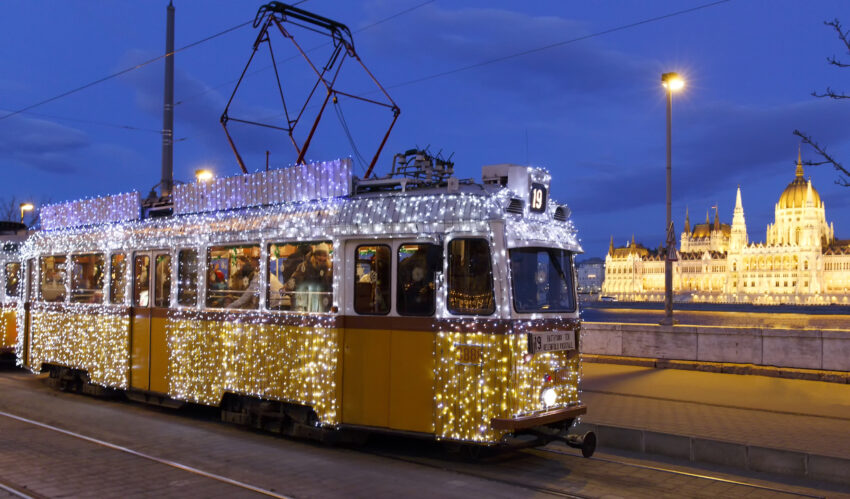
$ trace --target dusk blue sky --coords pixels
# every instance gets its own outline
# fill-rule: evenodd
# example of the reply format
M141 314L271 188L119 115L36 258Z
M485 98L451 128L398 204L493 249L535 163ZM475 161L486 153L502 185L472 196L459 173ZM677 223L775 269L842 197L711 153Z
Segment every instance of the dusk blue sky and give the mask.
M604 256L611 235L620 246L632 237L652 248L662 242L664 225L665 102L660 73L677 70L688 80L685 90L673 98L673 213L677 231L681 231L686 205L693 223L702 222L709 207L718 205L722 222L731 223L736 186L741 186L750 241L762 241L780 193L793 178L799 140L791 133L796 128L809 132L834 155L850 164L850 103L812 98L811 91L850 90L850 71L827 65L826 57L845 55L834 31L822 23L837 17L850 27L850 13L846 1L736 0L503 61L409 84L405 82L702 5L708 1L544 1L532 2L417 0L345 2L310 0L299 6L349 25L362 59L403 111L378 164L377 174L388 172L393 154L418 145L452 154L459 177L480 179L481 165L505 162L546 166L553 174L552 198L570 205L587 256ZM56 101L0 121L0 198L59 201L136 190L144 195L160 180L163 65L162 60ZM165 2L71 1L61 2L3 2L0 20L0 116L153 58L164 52ZM175 179L189 181L197 168L208 167L223 176L240 172L217 120L250 53L256 31L249 25L181 52L176 57L175 164ZM176 0L176 44L178 48L252 19L260 3ZM835 185L836 173L828 166L806 169L825 203L827 220L835 223L836 237L850 239L850 189ZM263 169L267 148L274 168L286 166L296 159L284 135L236 129L237 144L252 169ZM269 69L249 75L230 115L274 117L282 113ZM343 102L345 116L365 157L372 153L390 113ZM352 149L331 109L307 157L324 160L352 155ZM290 60L279 67L297 92L306 67ZM351 65L345 81L358 94L372 89ZM371 24L414 7L418 7L376 26ZM317 39L304 35L304 46L315 47ZM268 58L254 62L253 69L268 67ZM804 146L803 159L816 159Z

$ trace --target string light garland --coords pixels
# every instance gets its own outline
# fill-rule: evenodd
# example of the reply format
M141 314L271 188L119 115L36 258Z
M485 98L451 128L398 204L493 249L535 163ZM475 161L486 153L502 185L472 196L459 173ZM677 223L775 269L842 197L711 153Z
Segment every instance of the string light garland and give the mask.
M511 248L540 247L581 251L572 221L555 219L555 211L564 207L550 200L542 212L507 213L505 208L522 193L497 185L465 184L453 192L443 188L352 194L349 159L305 167L294 187L280 179L293 179L294 172L237 177L244 186L226 179L212 185L175 188L175 216L140 220L123 220L135 198L126 195L127 204L86 201L73 206L82 212L97 206L99 225L72 225L86 220L67 205L55 209L54 229L33 233L20 250L22 259L38 262L41 256L103 253L107 276L112 275L112 254L152 249L169 253L176 262L179 249L194 248L201 256L209 246L258 244L261 252L259 274L267 287L269 248L272 244L305 241L331 241L333 255L344 255L347 240L400 238L411 241L448 241L455 237L482 238L489 243L494 280L504 285L494 290L495 310L491 316L454 316L448 312L446 285L438 288L435 317L434 430L436 438L495 444L507 431L492 429L490 420L532 414L579 403L580 364L575 350L528 354L527 333L544 330L574 330L578 341L578 314L517 314L512 311L508 254ZM204 259L200 259L195 307L177 305L179 279L171 278L172 302L165 319L168 396L180 400L217 406L226 392L300 404L314 408L320 426L335 427L342 423L342 330L337 312L313 313L266 310L266 293L259 293L259 309L248 311L204 308L207 286ZM33 303L30 310L32 339L27 360L21 337L17 344L18 358L36 372L46 363L86 370L94 384L125 389L131 387L130 307L132 265L125 265L125 303ZM332 310L345 310L340 293L350 270L339 256L333 274ZM543 169L529 168L529 180L549 186L550 174ZM23 303L17 307L18 328L23 328ZM541 394L546 388L554 388L554 399L544 399ZM103 295L108 297L109 279L104 279ZM448 263L444 260L443 275L447 275Z

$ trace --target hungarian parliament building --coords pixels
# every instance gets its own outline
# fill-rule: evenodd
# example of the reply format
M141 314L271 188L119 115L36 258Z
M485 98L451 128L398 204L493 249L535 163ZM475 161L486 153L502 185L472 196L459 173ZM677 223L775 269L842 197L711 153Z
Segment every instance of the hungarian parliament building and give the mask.
M706 223L691 225L687 211L677 259L673 262L673 286L675 301L771 304L850 304L850 240L836 240L832 223L826 221L824 204L809 180L805 180L799 152L795 177L782 193L775 207L775 221L767 226L765 243L751 243L748 238L740 187L738 188L731 226L720 222L716 207L713 221L706 215ZM664 301L665 249L652 250L632 241L624 247L614 247L613 237L605 261L605 277L601 294L625 301Z

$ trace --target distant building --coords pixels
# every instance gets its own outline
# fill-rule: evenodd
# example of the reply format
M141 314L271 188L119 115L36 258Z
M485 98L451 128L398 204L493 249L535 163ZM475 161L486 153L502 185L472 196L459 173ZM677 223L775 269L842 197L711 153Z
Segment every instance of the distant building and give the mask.
M576 263L576 269L578 277L578 293L598 293L601 289L603 284L605 267L604 266L604 260L595 257L584 261Z
M809 304L850 303L850 240L836 240L833 225L825 220L825 205L809 180L805 180L801 159L798 155L795 177L784 190L775 206L775 222L767 226L765 243L749 243L740 187L737 192L732 225L720 223L716 207L713 222L706 215L706 222L691 227L687 212L677 260L673 266L673 286L679 300L748 303L804 303ZM650 250L634 242L634 238L626 247L615 248L612 241L605 261L606 273L602 293L617 296L620 300L661 301L664 294L664 249Z

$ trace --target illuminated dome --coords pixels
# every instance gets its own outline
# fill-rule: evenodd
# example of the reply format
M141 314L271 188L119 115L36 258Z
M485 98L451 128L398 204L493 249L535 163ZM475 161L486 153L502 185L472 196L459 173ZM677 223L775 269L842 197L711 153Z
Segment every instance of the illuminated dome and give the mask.
M692 235L692 237L697 238L705 238L710 237L711 233L711 226L707 223L703 224L699 224L695 225Z
M798 160L795 179L787 186L781 195L779 201L779 209L792 208L801 208L805 207L806 203L808 183L803 177L803 170L801 160L798 155ZM814 204L815 208L821 205L821 200L818 193L813 186L812 191Z

